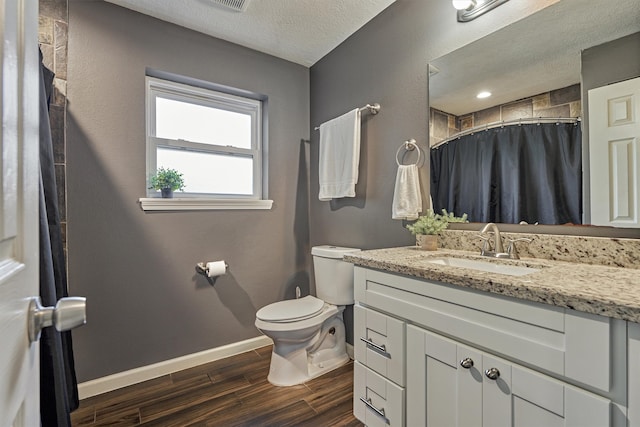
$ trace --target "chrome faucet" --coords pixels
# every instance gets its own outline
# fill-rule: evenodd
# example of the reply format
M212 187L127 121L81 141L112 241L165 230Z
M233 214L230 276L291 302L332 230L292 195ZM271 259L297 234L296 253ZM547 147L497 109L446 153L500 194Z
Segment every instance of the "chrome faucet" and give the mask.
M485 240L481 252L481 256L486 256L500 258L506 258L510 257L508 253L505 253L503 246L502 239L499 229L495 223L487 223L480 231L480 237ZM493 250L491 250L491 246L489 238L483 235L488 232L492 232L494 237Z
M509 241L509 245L505 253L501 234L496 224L492 223L488 223L481 229L479 237L484 240L484 241L481 251L481 255L490 257L501 258L519 259L519 255L515 243L521 241L531 242L533 240L526 238L506 239ZM494 241L492 245L490 241L490 237L483 235L489 232L493 233Z

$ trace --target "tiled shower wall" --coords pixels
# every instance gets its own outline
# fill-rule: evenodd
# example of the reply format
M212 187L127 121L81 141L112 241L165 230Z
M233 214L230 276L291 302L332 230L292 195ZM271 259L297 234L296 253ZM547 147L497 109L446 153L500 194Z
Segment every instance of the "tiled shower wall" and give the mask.
M65 252L67 248L66 239L67 220L66 207L66 130L65 122L66 112L67 62L68 18L68 0L39 0L39 43L43 56L43 64L55 73L54 88L49 111L58 194L58 198Z
M580 84L570 86L475 112L460 116L456 116L434 109L430 109L430 146L435 144L459 132L478 126L499 121L505 121L523 118L534 118L543 117L547 118L568 117L581 117L581 99Z

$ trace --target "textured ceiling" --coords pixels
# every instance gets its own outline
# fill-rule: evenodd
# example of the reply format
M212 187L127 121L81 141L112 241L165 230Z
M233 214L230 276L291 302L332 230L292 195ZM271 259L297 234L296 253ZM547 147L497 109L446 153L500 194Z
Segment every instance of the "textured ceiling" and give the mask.
M228 11L208 0L105 0L111 3L222 39L306 66L311 66L396 0L252 0L245 12Z
M640 11L638 0L562 0L504 28L433 61L431 65L440 71L430 77L430 104L435 108L456 115L460 115L571 85L580 82L582 50L640 31ZM474 97L480 90L494 93L490 98L479 100Z

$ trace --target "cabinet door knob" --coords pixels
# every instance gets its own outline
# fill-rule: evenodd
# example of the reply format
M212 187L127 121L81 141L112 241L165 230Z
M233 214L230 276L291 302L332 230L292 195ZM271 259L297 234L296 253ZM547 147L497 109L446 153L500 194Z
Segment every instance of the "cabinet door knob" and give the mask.
M486 377L490 379L495 380L500 376L500 373L498 369L496 368L490 368L489 370L488 368L485 372Z
M474 363L472 359L468 357L466 357L460 361L460 366L461 366L466 369L469 369L474 366Z

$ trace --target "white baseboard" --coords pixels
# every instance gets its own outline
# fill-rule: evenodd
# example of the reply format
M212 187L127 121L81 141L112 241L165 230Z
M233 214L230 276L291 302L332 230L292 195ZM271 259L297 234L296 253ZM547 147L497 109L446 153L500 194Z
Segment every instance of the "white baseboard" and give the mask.
M354 347L352 344L346 343L346 351L351 360L355 360L354 355Z
M175 372L245 352L272 344L272 340L266 336L260 336L251 339L187 355L115 374L81 383L78 386L79 398L83 399L142 382Z

